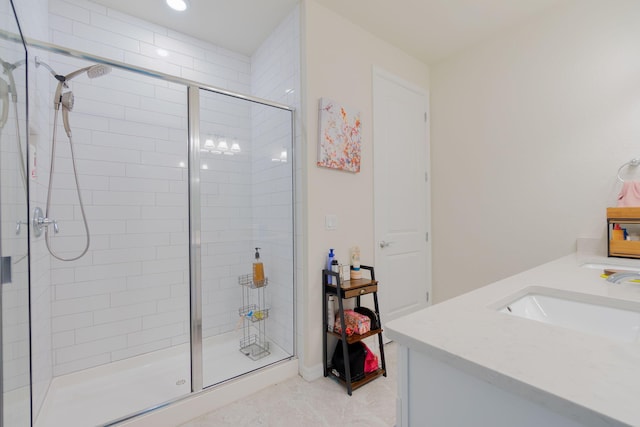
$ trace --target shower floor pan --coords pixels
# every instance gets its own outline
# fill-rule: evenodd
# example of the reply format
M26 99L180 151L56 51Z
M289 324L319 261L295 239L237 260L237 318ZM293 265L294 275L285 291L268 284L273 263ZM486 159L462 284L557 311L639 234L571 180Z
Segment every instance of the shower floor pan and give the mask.
M186 344L54 378L49 389L41 411L36 420L35 427L82 427L102 425L119 418L157 405L161 403L190 393L190 358L188 346ZM283 349L271 343L269 355L256 361L245 356L239 351L237 334L232 332L204 340L203 362L205 386L219 383L290 357Z

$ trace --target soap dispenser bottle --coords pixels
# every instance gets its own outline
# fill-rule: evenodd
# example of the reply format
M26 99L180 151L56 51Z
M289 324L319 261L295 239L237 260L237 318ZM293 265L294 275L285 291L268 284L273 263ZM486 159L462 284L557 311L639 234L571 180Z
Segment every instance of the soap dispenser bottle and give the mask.
M259 248L254 248L256 249L254 262L253 265L253 282L256 287L260 287L264 286L265 282L264 267L262 262L260 259Z

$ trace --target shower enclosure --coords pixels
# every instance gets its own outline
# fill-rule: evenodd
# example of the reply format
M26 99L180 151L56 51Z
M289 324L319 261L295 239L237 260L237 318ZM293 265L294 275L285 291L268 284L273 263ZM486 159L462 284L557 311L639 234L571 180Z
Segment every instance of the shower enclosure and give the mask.
M293 115L291 107L41 42L22 43L10 3L3 1L1 52L5 80L15 80L0 100L9 117L0 134L2 305L2 426L73 426L110 425L296 356L294 326ZM240 350L243 333L243 291L238 278L251 273L255 247L260 247L268 282L263 303L269 315L260 318L269 350L258 357L248 357ZM63 119L55 120L54 106L61 98ZM76 70L99 70L103 77L95 79ZM73 81L63 82L59 76L71 76Z
M0 385L0 426L11 426L22 427L30 425L29 326L28 223L26 161L26 50L19 37L0 38L0 269ZM0 11L0 26L10 34L19 34L19 30L11 9L4 5Z

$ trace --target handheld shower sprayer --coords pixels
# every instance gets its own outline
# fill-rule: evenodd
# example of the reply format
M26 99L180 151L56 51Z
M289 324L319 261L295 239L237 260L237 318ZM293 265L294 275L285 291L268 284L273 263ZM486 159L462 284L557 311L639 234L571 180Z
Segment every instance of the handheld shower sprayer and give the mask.
M4 80L0 78L0 98L2 102L2 110L0 114L0 129L4 128L6 124L8 119L9 107L9 94L11 90L10 85Z
M85 72L90 79L97 78L109 73L111 71L111 67L101 64L96 64L91 66L85 67L75 71L65 76L62 76L63 80L59 80L58 86L56 92L54 102L57 100L57 108L62 104L62 110L63 124L68 137L71 138L71 130L69 122L69 112L72 111L74 103L74 94L70 91L61 94L63 86L68 87L67 82Z
M24 58L13 63L10 63L0 58L0 64L3 70L3 73L7 76L8 82L0 78L0 98L2 101L2 110L0 113L0 130L4 129L9 117L10 100L14 107L15 119L16 123L15 127L17 147L17 151L19 156L20 170L26 197L27 180L26 173L26 165L24 158L22 143L20 133L17 86L14 77L13 71L27 62Z
M7 82L0 78L0 98L2 101L2 111L0 117L0 128L4 127L8 119L9 101L9 95L11 95L11 99L14 104L17 102L17 95L15 79L14 80L13 72L16 68L25 63L25 60L21 60L14 63L9 63L1 59L0 60L0 64L3 68L3 72L7 77L9 81Z
M49 72L58 81L54 96L54 108L53 131L51 154L51 165L49 173L49 184L47 196L47 201L45 217L38 218L38 224L45 226L45 239L47 247L52 256L62 261L73 261L79 259L87 253L90 243L90 234L87 219L85 214L76 166L71 128L69 121L69 113L73 110L74 104L74 93L70 90L62 91L69 88L68 82L74 78L86 72L87 76L92 79L103 76L111 71L111 67L103 64L96 64L79 69L66 75L62 75L55 72L52 67L35 57L36 68L41 65L46 68ZM61 108L62 112L62 119L64 128L69 141L73 169L78 199L86 234L86 244L84 249L80 255L69 258L64 258L57 254L52 248L50 241L50 235L48 225L53 223L55 234L59 231L57 221L50 219L52 193L55 164L55 155L57 136L57 131L58 115Z
M35 57L35 61L36 67L40 66L44 66L58 82L58 85L54 97L54 104L57 110L59 108L62 101L62 90L69 87L68 82L82 73L86 72L88 77L92 79L108 74L111 70L110 66L102 64L96 64L79 69L66 75L62 75L55 72L51 66L37 57Z
M69 91L62 94L61 98L63 123L66 133L69 138L71 137L71 130L69 122L69 112L72 111L74 103L74 97L73 92Z

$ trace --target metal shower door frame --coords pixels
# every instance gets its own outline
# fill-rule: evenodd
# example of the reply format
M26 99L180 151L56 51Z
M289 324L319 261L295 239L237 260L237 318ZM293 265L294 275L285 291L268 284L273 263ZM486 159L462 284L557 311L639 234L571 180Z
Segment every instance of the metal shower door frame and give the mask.
M292 320L293 342L293 358L297 353L297 336L296 332L297 316L295 301L297 301L295 285L296 281L296 259L295 182L295 116L292 108L277 104L257 98L242 96L237 96L226 91L221 91L206 86L190 84L188 88L188 115L189 155L188 172L190 260L190 299L191 321L191 380L192 392L198 392L204 390L203 351L202 316L203 318L202 302L201 219L200 152L201 147L200 134L200 91L202 90L245 100L290 112L291 134L291 170L292 192L291 196L292 216L292 257L293 299L294 303Z
M189 177L188 184L189 203L190 275L191 344L191 382L192 392L202 391L203 387L203 356L202 333L202 297L201 252L201 200L200 177L200 107L199 86L188 85L189 150L188 173Z
M4 426L5 403L4 400L4 341L3 330L4 326L3 321L4 313L3 288L5 280L11 280L12 258L9 254L5 260L5 255L2 250L3 245L1 243L4 236L0 227L0 427ZM14 0L9 0L10 7L17 29L18 34L12 35L7 34L6 37L22 45L25 60L28 55L28 51L25 38L15 9ZM30 270L29 265L30 253L29 240L30 230L27 230L27 284L30 285ZM29 392L31 400L31 347L30 343L31 339L29 335L28 339L29 343ZM28 320L28 332L30 336L31 325L30 318L30 286L28 286L29 291L26 309L29 311ZM28 197L26 197L25 203L26 215L28 219L30 206ZM29 408L29 425L33 425L33 416L30 403ZM28 178L26 179L25 186L26 195L28 194L29 186ZM2 267L8 266L10 271L1 271ZM28 157L28 135L27 137L26 159ZM2 209L0 209L0 224L2 221ZM2 185L0 185L0 204L1 202ZM26 119L28 124L28 112ZM27 89L27 98L28 96L28 87Z
M296 137L295 116L295 109L286 105L208 85L182 78L71 49L34 39L24 38L26 46L110 66L115 68L182 85L187 89L188 121L188 153L189 235L190 314L191 394L175 398L151 408L145 409L112 421L109 425L113 425L189 398L205 390L203 374L202 311L201 240L201 222L200 213L201 205L200 182L200 91L204 90L287 111L290 113L291 132L291 169L292 191L291 197L292 207L292 256L293 300L292 333L293 352L289 359L297 356L297 295L296 241L295 237L297 232L295 196L296 156L295 141Z

